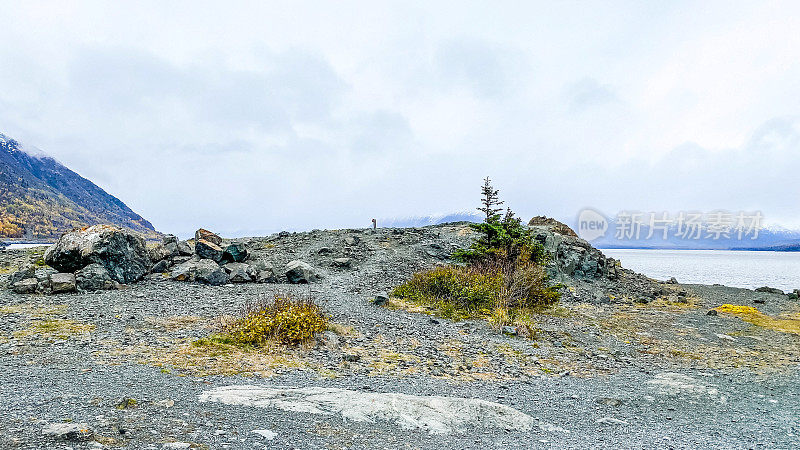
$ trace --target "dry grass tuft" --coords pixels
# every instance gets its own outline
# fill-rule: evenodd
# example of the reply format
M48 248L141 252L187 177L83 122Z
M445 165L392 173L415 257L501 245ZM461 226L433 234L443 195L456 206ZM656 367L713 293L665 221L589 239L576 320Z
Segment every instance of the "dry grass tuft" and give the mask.
M22 338L35 336L46 338L67 339L73 336L88 334L95 330L95 325L83 323L67 319L47 319L45 320L34 320L31 324L29 328L17 331L12 334L16 338Z

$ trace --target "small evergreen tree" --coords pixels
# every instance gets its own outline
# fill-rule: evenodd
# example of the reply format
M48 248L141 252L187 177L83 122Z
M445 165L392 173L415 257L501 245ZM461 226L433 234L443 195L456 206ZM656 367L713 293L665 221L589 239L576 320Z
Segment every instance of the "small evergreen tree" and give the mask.
M494 189L488 176L484 180L484 184L481 191L483 207L476 208L480 211L484 212L485 216L485 222L489 223L492 218L499 213L503 209L495 207L505 203L500 201L498 196L499 190Z
M503 203L499 198L499 190L493 188L490 178L486 177L481 191L482 197L481 202L483 206L477 209L486 214L485 222L476 224L471 224L470 227L481 234L480 238L471 245L470 249L456 251L453 255L455 259L466 262L475 262L488 258L503 258L509 261L514 261L523 254L531 261L538 263L545 263L546 254L542 246L533 240L530 231L514 214L508 207L503 217L499 213L503 209L495 207Z

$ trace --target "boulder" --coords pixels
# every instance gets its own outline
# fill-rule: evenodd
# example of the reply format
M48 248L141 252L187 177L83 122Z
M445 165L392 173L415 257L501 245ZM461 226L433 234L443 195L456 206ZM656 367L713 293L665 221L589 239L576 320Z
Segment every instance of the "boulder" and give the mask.
M277 283L279 280L275 273L272 265L263 261L259 261L252 266L255 272L255 281L258 283Z
M49 423L43 427L42 434L49 437L62 439L68 441L82 442L92 440L94 437L94 433L86 423Z
M202 259L196 262L196 267L195 280L214 286L222 285L228 282L228 275L215 261L208 259Z
M248 251L246 247L243 243L231 243L225 247L222 256L222 260L228 262L242 262L246 260L248 256Z
M162 244L168 255L168 257L172 257L177 256L180 254L178 247L178 240L176 236L169 234L171 235L165 235L162 239Z
M178 241L177 244L177 248L179 255L184 256L192 256L194 253L194 247L187 241Z
M780 289L770 287L766 286L765 286L755 289L756 292L770 293L775 294L779 294L783 295L786 293Z
M569 226L555 219L544 216L535 216L529 221L528 225L532 227L534 226L548 229L555 233L565 236L577 238L578 236Z
M220 246L212 242L207 240L201 239L196 242L195 247L195 254L202 259L208 259L213 261L218 262L222 260L223 250Z
M196 261L190 260L179 264L172 268L170 275L171 279L178 281L194 281L196 273Z
M373 299L373 303L378 306L382 306L389 302L390 298L388 294L385 292L381 292L376 295Z
M71 273L56 273L52 275L51 274L50 279L51 293L53 294L74 292L76 289L76 276Z
M105 267L100 264L93 263L76 272L75 277L77 289L81 291L92 291L113 289L115 284Z
M247 264L238 262L227 263L223 268L228 275L228 281L235 283L240 283L251 282L255 277L255 270Z
M8 280L8 287L11 288L17 283L23 280L37 277L35 276L35 267L32 265L27 265L21 269L11 274Z
M171 279L178 281L197 281L213 285L218 285L225 284L228 280L228 275L217 263L209 259L203 259L199 260L191 260L177 266L171 271Z
M161 243L157 243L147 249L149 258L152 263L155 263L166 259L172 256L169 250Z
M198 242L201 240L204 240L212 243L218 246L221 246L223 242L222 238L214 233L208 230L200 228L196 231L195 236L195 241Z
M66 233L52 246L45 252L45 262L50 266L61 272L74 272L94 262L103 265L108 271L112 279L121 283L128 283L140 280L150 270L151 262L142 237L129 231L111 225L97 225L90 227L76 230Z
M334 267L344 268L350 268L352 263L350 258L343 257L341 258L335 258L332 263Z
M306 284L318 280L319 276L311 265L299 260L295 260L287 264L285 268L285 274L289 282L295 284Z
M155 263L151 269L151 273L164 273L168 271L170 267L170 263L169 260L162 260L156 263Z
M22 280L15 282L11 287L13 291L18 294L31 294L36 293L39 281L35 278L27 278Z

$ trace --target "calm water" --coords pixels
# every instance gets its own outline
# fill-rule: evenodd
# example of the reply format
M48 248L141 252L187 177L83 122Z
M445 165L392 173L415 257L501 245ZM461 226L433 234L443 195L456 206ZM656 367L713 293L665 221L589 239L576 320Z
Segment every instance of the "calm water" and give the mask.
M623 267L631 269L656 279L665 280L673 276L681 283L713 284L717 283L729 286L749 288L768 286L790 291L800 288L800 252L723 251L719 250L653 250L631 249L602 249L605 254L621 261Z
M43 246L48 246L52 244L48 244L36 243L32 244L26 243L13 243L8 246L9 247L4 247L9 250L18 249L22 249Z

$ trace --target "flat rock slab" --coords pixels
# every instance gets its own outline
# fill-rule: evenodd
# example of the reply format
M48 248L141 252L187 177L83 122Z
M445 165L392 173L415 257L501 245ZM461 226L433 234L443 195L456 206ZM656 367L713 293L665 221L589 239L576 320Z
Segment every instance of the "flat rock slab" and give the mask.
M446 434L467 432L476 428L492 428L528 430L535 424L533 418L513 408L497 403L478 399L432 396L418 396L394 393L382 393L364 392L333 388L311 387L305 388L272 387L248 385L235 385L216 388L202 393L199 397L201 402L218 402L223 404L269 408L323 415L341 415L344 419L359 422L374 422L381 420L396 422L401 428L412 430L423 430L433 434Z
M672 372L659 373L652 379L647 381L647 385L654 389L659 394L670 396L688 396L700 398L703 397L725 403L727 398L720 394L716 387L703 381L685 374Z

